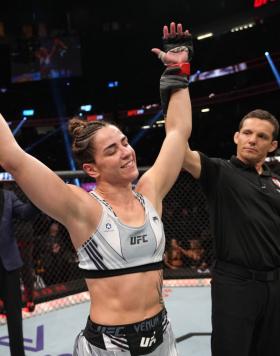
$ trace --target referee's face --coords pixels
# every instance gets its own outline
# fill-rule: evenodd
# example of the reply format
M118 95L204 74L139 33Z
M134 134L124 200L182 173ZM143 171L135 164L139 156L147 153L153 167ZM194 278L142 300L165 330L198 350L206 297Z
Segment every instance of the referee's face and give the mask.
M263 163L269 152L273 152L277 147L277 141L273 140L273 133L274 127L269 121L256 118L247 118L244 122L242 127L239 132L236 132L234 136L234 141L237 145L237 157L246 164L254 165Z

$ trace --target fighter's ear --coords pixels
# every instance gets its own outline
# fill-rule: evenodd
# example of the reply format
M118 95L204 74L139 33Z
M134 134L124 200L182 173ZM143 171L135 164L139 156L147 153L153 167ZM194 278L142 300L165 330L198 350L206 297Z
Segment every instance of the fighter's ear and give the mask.
M91 177L95 178L96 179L99 175L100 174L95 164L93 163L84 163L82 167L85 172Z

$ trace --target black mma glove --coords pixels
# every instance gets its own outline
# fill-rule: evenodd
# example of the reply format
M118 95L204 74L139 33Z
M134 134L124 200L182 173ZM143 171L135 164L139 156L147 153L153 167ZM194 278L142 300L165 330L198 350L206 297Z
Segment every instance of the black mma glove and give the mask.
M170 37L166 38L163 38L163 48L164 52L172 52L176 53L182 51L188 51L188 62L190 62L193 56L193 48L192 35L189 33L184 32L184 36L183 36L176 33L175 36Z
M166 116L170 97L172 90L176 90L180 89L187 88L189 84L190 64L186 62L182 63L168 64L177 58L168 59L172 54L169 52L176 53L184 51L188 53L187 57L189 62L193 55L193 47L192 38L191 33L185 32L181 34L176 33L176 34L163 39L163 46L164 52L159 53L159 57L167 66L160 79L160 89L161 105L163 112L164 116Z

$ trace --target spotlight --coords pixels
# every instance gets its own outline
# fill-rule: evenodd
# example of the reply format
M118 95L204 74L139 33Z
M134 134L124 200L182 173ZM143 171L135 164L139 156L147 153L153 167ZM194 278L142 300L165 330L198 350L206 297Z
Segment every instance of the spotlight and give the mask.
M28 116L33 116L35 112L34 109L25 109L23 110L22 111L22 116L25 116L23 117Z
M208 38L213 36L213 33L211 32L207 33L206 33L198 36L197 39L198 40L200 40Z
M87 112L91 111L92 109L92 105L88 104L80 106L80 110Z
M115 88L119 86L119 82L117 81L111 81L113 82L108 82L108 88Z

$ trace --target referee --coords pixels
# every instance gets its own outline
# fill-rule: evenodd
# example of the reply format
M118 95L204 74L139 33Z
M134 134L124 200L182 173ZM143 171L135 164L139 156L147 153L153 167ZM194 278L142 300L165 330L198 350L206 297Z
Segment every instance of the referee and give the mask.
M237 154L229 160L208 157L200 152L192 151L188 147L185 157L184 168L200 183L208 201L212 233L214 240L215 261L212 270L212 337L211 344L213 356L271 356L280 355L279 333L280 329L280 178L269 169L265 162L267 154L276 150L279 125L275 117L266 111L258 109L247 114L240 122L239 129L234 136L234 141L237 146Z

